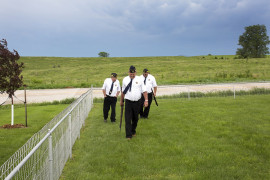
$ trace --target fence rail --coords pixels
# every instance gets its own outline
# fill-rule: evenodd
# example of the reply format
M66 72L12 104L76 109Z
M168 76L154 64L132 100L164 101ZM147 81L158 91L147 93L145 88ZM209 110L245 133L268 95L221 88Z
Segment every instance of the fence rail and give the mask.
M16 152L0 167L0 180L13 179L23 180L24 179L51 179L49 180L59 179L65 164L72 155L72 147L75 143L76 139L80 137L80 130L84 123L93 105L93 88L92 88L82 95L59 114L54 118L39 131L35 134Z

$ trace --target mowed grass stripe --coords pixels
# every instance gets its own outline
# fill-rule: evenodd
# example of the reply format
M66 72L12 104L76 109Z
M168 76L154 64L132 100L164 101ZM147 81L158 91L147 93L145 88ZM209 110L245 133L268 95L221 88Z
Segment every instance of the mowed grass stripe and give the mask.
M77 141L73 149L73 159L69 160L63 172L61 179L174 179L269 179L270 175L269 166L270 154L269 150L270 146L270 113L269 109L270 101L270 95L255 95L253 96L243 96L236 99L230 98L204 98L187 100L185 99L165 99L159 100L159 106L152 105L150 118L147 120L139 120L137 136L130 141L125 140L124 123L122 132L119 132L119 116L120 108L117 106L117 117L118 121L115 125L110 123L104 124L102 116L102 103L96 103L94 108L86 121L86 126L82 129L81 139Z
M96 87L101 87L105 78L108 78L112 72L117 73L120 81L126 76L130 65L135 65L139 75L144 68L148 68L155 77L159 85L176 84L212 83L223 82L259 81L270 80L270 62L269 58L251 59L247 60L241 59L234 59L235 56L199 56L193 57L169 56L167 57L123 57L101 58L74 58L52 57L21 57L21 61L25 63L25 69L23 70L24 82L26 84L31 88L39 89L40 88L54 88L77 87L90 87L92 83Z

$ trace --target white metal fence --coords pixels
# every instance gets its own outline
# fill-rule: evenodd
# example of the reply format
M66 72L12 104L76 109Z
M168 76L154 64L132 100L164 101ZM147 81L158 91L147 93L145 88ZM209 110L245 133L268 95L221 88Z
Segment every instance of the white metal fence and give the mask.
M93 105L93 88L92 88L81 96L48 123L41 130L35 134L16 152L0 167L0 180L13 179L23 180L24 179L48 179L50 180L59 179L65 164L72 155L72 147L76 140L76 139L80 137L80 130L84 123Z

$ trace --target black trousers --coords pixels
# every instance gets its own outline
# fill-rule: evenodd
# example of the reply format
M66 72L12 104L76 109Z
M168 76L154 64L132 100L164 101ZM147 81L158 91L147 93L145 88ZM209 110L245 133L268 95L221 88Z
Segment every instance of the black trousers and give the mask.
M106 119L107 121L109 110L110 112L110 106L111 108L111 114L110 118L112 122L115 122L116 116L115 110L117 99L116 97L112 97L106 96L104 99L103 109L103 113L104 119Z
M140 100L138 101L130 101L126 99L125 102L125 124L126 134L126 138L132 138L132 135L136 134L136 129L138 121L138 117L139 111Z
M147 118L149 114L150 108L152 101L152 93L148 93L148 107L144 108L144 105L145 99L143 95L142 96L140 100L140 113L139 113L141 117Z

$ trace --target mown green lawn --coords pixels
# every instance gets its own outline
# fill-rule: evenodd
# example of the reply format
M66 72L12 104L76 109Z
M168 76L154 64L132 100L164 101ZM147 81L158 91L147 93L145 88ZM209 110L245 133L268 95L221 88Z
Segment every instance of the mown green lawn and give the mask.
M119 131L119 115L120 109L118 104L117 108L117 123L113 124L109 123L105 124L102 117L102 103L94 103L95 106L86 121L86 125L82 130L80 139L76 142L73 148L73 158L66 163L61 179L174 179L270 179L270 113L269 109L270 105L270 95L239 96L235 100L231 97L194 98L190 100L181 98L173 99L159 99L159 106L152 105L150 118L146 120L139 120L137 131L137 136L130 141L125 140L125 136L124 123L122 128L122 132Z
M26 84L31 88L55 88L78 87L90 87L92 83L96 87L101 87L105 78L109 77L112 72L118 73L120 82L126 76L130 65L136 66L139 76L144 68L148 68L155 77L159 85L175 84L202 83L231 82L249 81L270 80L270 58L250 59L248 61L241 59L234 59L234 56L201 56L193 57L171 56L169 57L125 57L103 58L74 58L52 57L21 57L21 61L25 63L25 69L23 70L24 82Z
M60 104L56 105L42 105L44 106L33 105L28 107L28 128L6 129L0 129L0 166L14 153L24 144L25 144L30 137L31 137L53 118L68 106L67 104ZM0 126L11 123L11 110L8 106L0 107ZM24 112L25 110L23 106L15 106L14 124L25 124L25 116Z

